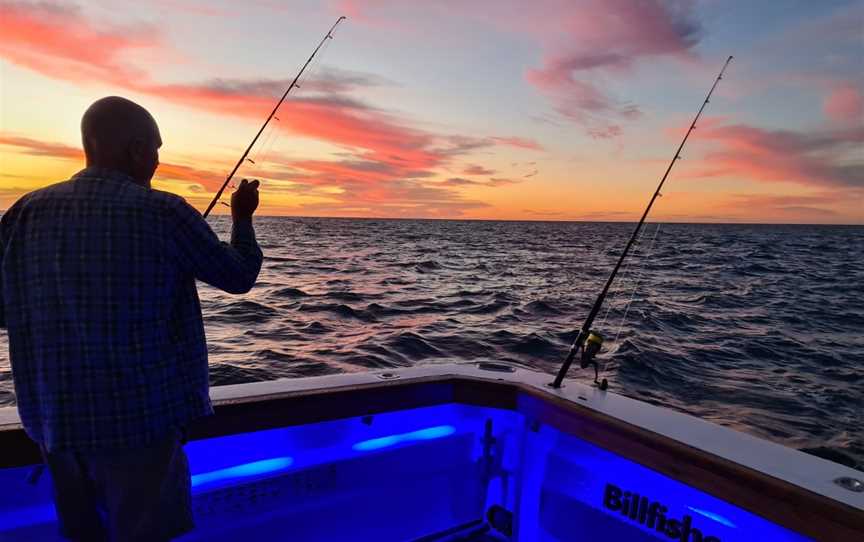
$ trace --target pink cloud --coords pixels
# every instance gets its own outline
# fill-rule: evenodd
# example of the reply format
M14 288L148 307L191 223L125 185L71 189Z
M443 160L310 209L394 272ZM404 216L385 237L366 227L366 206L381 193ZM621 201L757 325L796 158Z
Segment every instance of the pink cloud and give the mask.
M588 128L587 133L594 139L613 139L623 134L623 128L619 125L609 124L607 125L602 125Z
M438 134L414 127L410 121L351 97L352 92L361 88L389 84L386 80L372 75L340 70L325 70L315 79L305 83L302 98L293 97L280 107L278 127L293 134L325 141L343 148L351 158L343 161L296 162L281 171L301 179L306 184L348 187L364 184L389 183L389 188L378 191L366 187L364 195L375 198L404 193L433 195L456 204L456 210L467 208L454 192L425 192L418 180L433 176L475 150L502 145L540 151L540 145L533 140L516 137L494 137L480 138ZM149 27L118 27L90 21L81 10L51 3L0 2L4 30L0 34L0 55L15 64L51 77L80 84L103 83L201 111L261 121L288 83L281 80L214 80L196 83L168 84L157 81L128 62L127 55L143 48L165 50L158 37ZM202 172L166 163L160 171L181 178L190 178ZM50 152L46 147L32 144L24 152Z
M602 81L617 78L629 72L637 62L651 57L668 56L686 57L692 54L692 50L699 40L702 29L692 15L693 2L685 0L670 2L655 0L636 2L625 0L591 0L584 2L563 5L568 7L556 16L563 21L563 27L556 39L547 40L543 62L540 68L528 69L526 79L552 100L556 110L566 118L585 126L589 134L596 138L610 138L620 135L621 129L617 122L634 118L640 114L638 106L628 101L616 98L602 87Z
M458 11L460 21L491 25L503 31L527 37L543 49L542 65L526 70L526 80L548 98L561 116L586 127L593 137L607 138L621 134L620 122L639 116L639 109L631 97L615 97L605 85L627 75L642 60L659 57L690 57L701 36L701 26L694 16L695 0L535 0L529 7L519 0L495 0L420 2L369 0L342 0L337 8L363 24L390 29L411 24L432 14L447 17ZM402 14L398 21L392 13Z
M269 111L274 100L288 84L286 80L218 80L195 84L161 84L134 70L122 61L123 53L141 47L160 47L157 40L148 38L143 30L97 26L83 16L79 9L52 5L5 2L0 7L5 29L0 36L0 54L15 63L53 77L85 83L91 81L105 82L192 108L233 116L260 119ZM345 96L356 88L387 84L382 78L360 73L330 70L309 83L304 99L294 98L285 103L280 111L281 127L295 134L326 141L353 149L366 159L399 164L400 171L432 169L470 150L498 144L533 149L541 148L536 142L524 138L508 137L473 140L464 145L452 143L453 139L412 128L403 120Z
M510 136L512 137L495 137L489 138L494 142L519 148L530 150L540 151L544 149L539 143L534 140L529 138L517 137Z
M94 25L84 19L79 9L73 6L49 3L31 3L13 0L0 2L0 19L3 23L3 30L0 34L0 54L10 62L50 76L62 74L63 78L79 81L97 80L118 83L141 76L141 72L130 67L122 58L125 53L139 49L157 47L159 42L158 35L150 25L126 26Z
M790 182L805 185L836 189L864 189L864 162L856 151L864 142L864 126L846 129L800 132L785 130L770 130L743 124L723 124L715 119L706 119L694 133L694 137L712 142L715 146L689 174L698 177L715 177L720 176L771 182Z
M823 102L823 111L828 118L839 123L861 124L864 119L864 98L860 88L847 82L835 85Z

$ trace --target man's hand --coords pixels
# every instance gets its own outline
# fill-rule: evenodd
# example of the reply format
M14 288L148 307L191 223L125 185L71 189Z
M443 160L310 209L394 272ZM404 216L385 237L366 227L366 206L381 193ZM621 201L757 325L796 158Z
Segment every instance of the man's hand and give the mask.
M260 184L258 180L252 180L250 183L247 179L243 179L240 184L231 197L231 209L232 217L235 222L241 220L251 220L253 214L257 208L259 203L259 195L258 188Z

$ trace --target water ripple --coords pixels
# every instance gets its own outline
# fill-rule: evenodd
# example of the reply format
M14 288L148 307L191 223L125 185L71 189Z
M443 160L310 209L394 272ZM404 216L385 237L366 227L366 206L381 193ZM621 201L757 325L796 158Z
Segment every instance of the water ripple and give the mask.
M411 364L476 360L505 360L551 373L559 366L631 230L632 224L261 218L255 223L266 257L258 285L248 296L230 296L203 285L200 289L211 358L211 380L214 385L406 366ZM688 413L850 465L864 465L864 437L859 427L864 398L864 229L857 227L716 225L664 225L651 252L652 224L613 287L595 326L608 338L601 358L613 391ZM14 403L4 335L0 334L0 405ZM225 218L214 218L214 227L226 239L229 225ZM574 367L572 376L589 380L591 375Z

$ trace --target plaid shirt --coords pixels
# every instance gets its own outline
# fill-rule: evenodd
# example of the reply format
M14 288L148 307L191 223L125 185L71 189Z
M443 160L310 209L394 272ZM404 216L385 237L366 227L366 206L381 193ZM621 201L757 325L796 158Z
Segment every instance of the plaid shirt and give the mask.
M231 244L221 243L199 213L177 195L142 187L123 174L89 167L68 180L25 195L0 219L0 322L7 330L19 414L29 435L50 450L91 450L141 447L198 417L212 413L208 389L207 349L195 278L231 293L246 293L256 281L263 255L257 244L251 221L234 225Z

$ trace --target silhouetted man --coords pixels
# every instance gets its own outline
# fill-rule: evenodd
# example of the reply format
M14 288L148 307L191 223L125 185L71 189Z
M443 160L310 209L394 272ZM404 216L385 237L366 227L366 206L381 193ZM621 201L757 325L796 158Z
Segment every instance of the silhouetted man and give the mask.
M262 261L251 221L258 204L258 181L243 181L232 197L233 230L231 244L221 243L201 215L180 197L150 188L162 142L157 124L147 110L124 98L109 97L96 101L84 114L81 125L87 167L69 180L29 193L16 202L0 219L0 323L7 327L18 409L27 432L40 446L53 479L55 502L63 536L77 540L146 541L167 540L192 528L189 468L182 447L185 429L192 420L212 413L208 390L207 348L195 279L232 293L246 293L255 283Z

